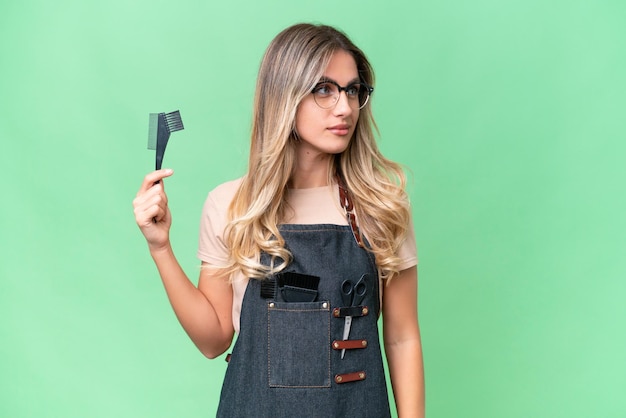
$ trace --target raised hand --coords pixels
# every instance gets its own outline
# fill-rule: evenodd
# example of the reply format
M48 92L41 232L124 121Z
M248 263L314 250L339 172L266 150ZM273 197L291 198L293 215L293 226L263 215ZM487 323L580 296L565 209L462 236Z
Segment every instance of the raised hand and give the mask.
M174 170L168 169L164 169L154 171L146 175L140 188L133 202L134 211L136 222L145 237L151 251L163 249L169 247L169 231L171 224L171 214L169 210L167 196L164 190L163 179L172 175Z

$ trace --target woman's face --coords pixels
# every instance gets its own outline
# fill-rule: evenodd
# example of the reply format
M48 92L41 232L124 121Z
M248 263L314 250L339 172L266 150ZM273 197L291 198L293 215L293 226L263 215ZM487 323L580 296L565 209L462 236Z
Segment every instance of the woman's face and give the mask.
M350 101L347 96L345 91L341 91L336 105L326 109L320 107L314 99L313 94L310 94L302 100L297 110L296 117L296 130L300 140L297 144L299 156L306 155L310 157L321 156L325 154L337 154L343 152L347 147L354 132L359 115L358 101L355 106L354 100ZM359 76L355 60L350 53L339 49L333 55L323 75L325 80L332 81L343 87L359 81Z

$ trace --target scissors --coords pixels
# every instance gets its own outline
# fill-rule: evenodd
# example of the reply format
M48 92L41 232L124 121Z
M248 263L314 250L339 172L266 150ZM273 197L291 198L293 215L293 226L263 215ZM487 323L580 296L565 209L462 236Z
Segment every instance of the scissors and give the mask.
M342 300L345 306L350 307L359 306L367 292L366 277L364 273L355 285L351 280L346 280L342 283L341 290ZM347 340L351 329L352 316L346 316L344 324L343 341ZM345 354L345 349L342 349L341 355L341 359L343 359Z

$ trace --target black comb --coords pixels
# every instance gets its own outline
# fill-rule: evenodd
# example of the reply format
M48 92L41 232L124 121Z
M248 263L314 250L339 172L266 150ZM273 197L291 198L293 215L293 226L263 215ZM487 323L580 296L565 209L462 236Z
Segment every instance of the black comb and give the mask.
M179 111L177 110L169 113L151 113L149 121L148 149L156 150L155 166L156 170L161 169L165 150L171 133L184 129L183 123Z
M284 302L313 302L317 297L320 278L318 276L314 276L293 272L284 272L276 275L277 279L277 284L281 292Z

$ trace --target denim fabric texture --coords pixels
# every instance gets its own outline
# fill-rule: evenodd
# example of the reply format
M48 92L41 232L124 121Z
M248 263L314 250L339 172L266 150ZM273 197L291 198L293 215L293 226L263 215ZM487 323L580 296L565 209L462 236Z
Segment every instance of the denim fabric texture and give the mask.
M349 226L325 225L281 225L280 230L294 259L286 270L320 277L317 299L313 302L285 302L278 291L275 298L261 298L260 280L250 280L243 301L240 323L240 330L225 377L217 417L230 418L297 417L302 418L335 417L387 418L390 413L377 324L379 312L379 280L373 256L357 245ZM341 283L348 279L355 283L367 273L367 292L361 305L369 307L369 315L353 317L349 339L366 339L368 343L365 349L347 350L342 360L341 350L332 349L332 341L343 339L344 318L334 318L332 308L345 306L341 296ZM335 375L364 371L367 377L363 380L339 384L335 380ZM264 254L262 262L269 261Z
M330 353L331 352L329 302L292 303L280 303L268 304L268 359L269 387L286 387L315 388L330 387L331 378L330 373ZM302 361L302 353L306 353L306 362ZM284 326L291 323L295 326Z

